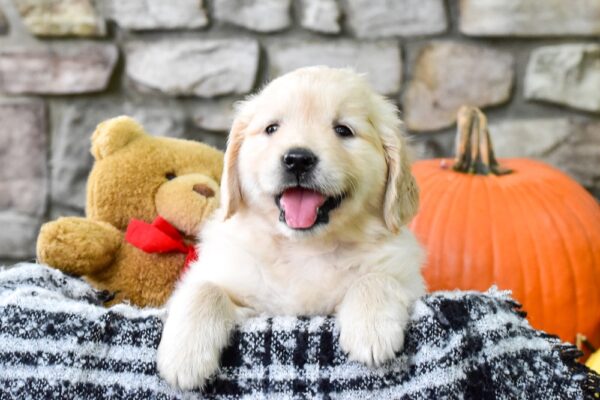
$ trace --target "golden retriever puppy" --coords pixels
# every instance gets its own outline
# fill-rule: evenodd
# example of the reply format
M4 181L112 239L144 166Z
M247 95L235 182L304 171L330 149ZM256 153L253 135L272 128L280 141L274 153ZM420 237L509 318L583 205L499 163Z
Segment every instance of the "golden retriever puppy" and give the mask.
M185 389L202 386L218 368L221 351L227 346L231 331L242 319L255 314L292 315L336 314L340 330L340 344L350 359L377 366L392 357L402 347L411 304L425 291L420 269L424 253L405 225L417 211L418 191L411 172L396 108L372 90L363 77L349 70L323 67L310 67L297 70L274 80L259 93L240 104L229 138L222 181L221 207L203 229L200 257L177 287L168 305L168 314L158 352L158 371L170 384Z

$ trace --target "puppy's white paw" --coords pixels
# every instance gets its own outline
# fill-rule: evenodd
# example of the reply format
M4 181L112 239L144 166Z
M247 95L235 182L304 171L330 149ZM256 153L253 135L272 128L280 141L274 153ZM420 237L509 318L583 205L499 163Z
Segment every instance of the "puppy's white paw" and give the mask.
M160 374L170 385L183 389L201 388L212 375L218 370L221 352L228 344L230 333L235 325L235 317L236 313L233 305L225 293L219 288L210 284L189 285L176 293L171 302L168 316L165 323L157 354L157 367Z
M407 318L399 317L401 318L378 318L376 313L369 315L355 315L343 314L338 316L338 320L340 324L340 346L348 355L349 359L367 364L369 366L378 366L395 357L395 353L402 349L404 342L405 332Z
M210 330L202 327L192 336L183 337L179 334L174 335L165 328L158 350L157 359L157 365L160 375L172 386L186 390L203 387L206 382L218 369L221 349L215 342L227 341L227 336L217 340L211 337Z
M409 310L414 302L424 291L424 286L421 278L417 271L411 279L404 277L402 281L398 276L394 276L383 273L374 273L366 275L350 287L338 307L337 314L340 330L340 346L348 355L350 359L362 362L370 366L378 366L395 357L395 353L402 349L404 344L405 332L409 319Z

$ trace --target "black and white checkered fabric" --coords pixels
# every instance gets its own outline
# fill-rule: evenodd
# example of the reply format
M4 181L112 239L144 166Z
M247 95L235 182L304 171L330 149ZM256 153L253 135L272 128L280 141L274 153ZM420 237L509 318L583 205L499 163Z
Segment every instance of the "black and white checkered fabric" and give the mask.
M92 289L84 282L43 266L32 264L22 264L0 272L0 399L113 399L241 399L297 399L308 398L331 399L440 399L448 398L494 399L572 399L593 398L599 387L598 376L574 361L576 350L554 338L531 328L507 293L491 290L486 293L466 292L439 292L423 298L414 307L404 350L388 365L374 370L347 360L338 345L338 334L334 319L327 317L297 318L292 317L256 318L248 321L235 332L231 347L223 354L221 370L204 392L183 392L172 389L156 374L155 351L160 339L164 311L120 305L107 309L101 306L103 294Z

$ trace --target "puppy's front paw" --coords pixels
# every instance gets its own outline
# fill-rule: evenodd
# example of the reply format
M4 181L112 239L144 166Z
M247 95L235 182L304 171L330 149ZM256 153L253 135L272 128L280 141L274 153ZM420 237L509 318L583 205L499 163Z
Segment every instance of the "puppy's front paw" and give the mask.
M400 318L379 318L375 315L340 315L338 318L340 325L340 346L348 355L349 359L361 362L371 366L378 366L395 357L395 353L401 349L404 343L404 339L407 317L400 316Z
M166 326L158 349L157 360L157 365L160 375L172 386L186 390L203 387L206 382L217 370L219 366L220 354L220 348L215 345L214 340L210 339L210 330L199 329L194 336L173 335L169 331Z
M183 389L201 388L211 376L218 370L221 352L228 344L230 333L235 324L235 310L227 295L219 288L210 284L204 284L197 286L185 287L173 297L157 354L157 366L160 374L170 385Z

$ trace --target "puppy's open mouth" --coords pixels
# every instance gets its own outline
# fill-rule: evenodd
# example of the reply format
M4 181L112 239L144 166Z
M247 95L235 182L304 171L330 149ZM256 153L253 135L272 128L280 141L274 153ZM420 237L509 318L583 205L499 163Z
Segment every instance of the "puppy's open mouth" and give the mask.
M319 224L324 224L329 222L329 213L340 205L346 194L331 196L327 196L315 190L298 186L288 188L275 197L275 201L280 210L280 221L285 222L288 227L298 230L308 230Z

